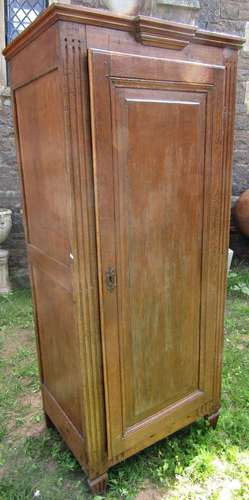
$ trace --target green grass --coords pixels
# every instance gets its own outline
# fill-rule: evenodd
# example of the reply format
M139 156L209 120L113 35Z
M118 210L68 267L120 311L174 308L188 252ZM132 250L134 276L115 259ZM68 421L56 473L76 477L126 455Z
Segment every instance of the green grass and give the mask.
M150 499L155 490L161 498L190 500L209 499L249 499L249 302L249 298L246 290L249 285L249 268L236 267L229 276L226 320L225 353L224 357L222 411L216 431L210 430L206 422L202 419L187 428L114 467L110 470L107 499L133 499L144 489ZM40 407L33 409L32 414L23 401L28 395L38 396L38 381L36 357L32 332L25 336L26 329L32 327L32 311L29 293L25 291L14 292L9 298L0 298L0 320L1 330L0 341L3 353L0 363L0 387L1 423L0 467L0 500L23 500L35 498L35 492L39 491L41 500L74 500L90 498L85 477L78 464L55 431L42 430L27 437L29 427L39 428L42 422L42 413Z
M30 290L26 289L21 290L16 290L7 295L0 296L0 328L2 332L7 328L27 328L32 327L33 323L33 316L31 298Z

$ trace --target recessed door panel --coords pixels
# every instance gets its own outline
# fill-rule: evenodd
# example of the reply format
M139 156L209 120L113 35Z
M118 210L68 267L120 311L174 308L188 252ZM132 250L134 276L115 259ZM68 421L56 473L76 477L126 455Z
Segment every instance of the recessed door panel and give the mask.
M193 94L187 95L177 92L159 92L138 89L134 91L127 90L119 98L120 114L118 123L122 122L121 113L125 114L123 122L125 133L120 136L117 150L124 146L127 153L121 162L117 162L117 175L121 193L117 205L119 222L117 275L123 274L123 280L119 284L120 291L119 298L124 304L124 311L120 319L124 344L122 362L125 375L125 422L127 427L138 422L168 405L199 389L198 359L199 353L199 324L203 203L204 139L202 118L205 114L205 96L200 96L198 103ZM191 191L188 183L183 181L184 177L191 179ZM187 293L190 286L192 293Z
M223 69L191 64L175 62L103 52L91 51L89 55L96 211L102 332L105 375L109 455L114 456L121 453L172 426L172 421L182 423L187 416L194 414L212 399L214 368L210 363L212 332L206 332L203 313L205 255L204 248L207 230L207 199L211 196L212 170L216 166L211 147L211 134L218 134L221 127L222 103L218 104L215 97L217 84L223 88ZM215 132L213 125L214 118L216 122ZM173 80L175 74L180 81Z

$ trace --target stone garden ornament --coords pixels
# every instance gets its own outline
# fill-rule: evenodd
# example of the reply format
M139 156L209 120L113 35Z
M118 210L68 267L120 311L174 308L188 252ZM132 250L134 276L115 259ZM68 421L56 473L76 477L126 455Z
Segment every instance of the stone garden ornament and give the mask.
M8 258L9 254L8 250L0 248L0 294L4 294L10 292L11 288L10 285L8 269ZM10 232L12 225L12 220L11 216L13 212L9 209L0 208L0 245L6 240Z
M191 24L196 24L200 8L199 0L122 0L105 0L100 3L110 10L121 14L134 15L139 15L152 16L158 18L162 18L174 21Z
M136 0L128 0L124 2L125 1L119 0L106 0L104 3L109 10L117 12L124 14L132 15L134 10L137 9L140 2Z

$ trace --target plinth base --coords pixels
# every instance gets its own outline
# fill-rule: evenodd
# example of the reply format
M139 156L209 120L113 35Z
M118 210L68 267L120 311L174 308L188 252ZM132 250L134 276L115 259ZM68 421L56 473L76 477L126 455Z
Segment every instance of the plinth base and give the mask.
M10 292L11 291L11 287L9 279L8 264L8 258L9 254L8 250L6 250L0 249L0 294L6 294Z

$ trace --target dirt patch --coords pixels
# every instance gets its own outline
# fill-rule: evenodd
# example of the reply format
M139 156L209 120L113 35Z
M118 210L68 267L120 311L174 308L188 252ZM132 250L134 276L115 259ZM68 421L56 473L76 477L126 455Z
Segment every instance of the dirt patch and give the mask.
M8 470L7 467L5 467L1 466L0 471L0 479L1 481L4 477L5 476L8 474Z
M55 471L56 467L55 463L50 459L49 458L48 464L47 462L46 468L48 472L52 472Z
M12 396L11 405L11 409L7 414L6 422L8 430L9 438L16 437L32 436L40 432L44 429L44 424L42 420L42 404L41 395L39 391L35 393L31 392L30 383L31 379L29 375L15 378L15 371L21 367L15 357L23 346L30 351L31 361L33 362L35 343L35 336L33 328L26 328L14 329L10 328L3 332L2 341L2 348L1 357L6 360L5 371L6 383L8 380L8 374L15 380L22 384L21 395L16 394ZM26 358L23 363L27 363ZM25 390L25 396L23 393Z
M141 491L136 498L136 500L162 500L164 496L164 495L154 488L146 488Z
M136 497L136 500L162 500L165 496L165 491L163 491L157 488L153 487L150 481L149 480L145 480L143 486L143 487L139 493Z
M248 347L248 346L244 344L239 344L237 347L238 349L242 351L249 348Z
M4 333L4 341L2 351L2 353L6 358L10 358L22 345L33 344L34 340L34 336L35 334L33 329L21 329L17 330L9 330Z
M13 420L10 425L8 433L8 439L13 440L13 439L17 440L23 438L36 436L38 435L45 430L45 422L35 422L32 418L33 416L28 417L30 418L25 419L21 426L17 427L15 421Z
M241 341L243 342L240 344L238 344L237 348L242 351L243 350L248 349L249 337L249 335L240 335L239 338L240 342Z
M42 400L40 391L39 391L35 393L31 393L20 398L20 401L23 407L30 407L33 409L43 408L42 407Z
M45 421L37 423L32 421L32 416L31 419L26 423L20 427L14 429L15 437L16 438L31 437L35 437L44 432L46 428L45 423Z
M24 412L23 421L20 426L16 426L16 415L10 420L9 427L9 435L15 435L15 438L32 437L37 435L44 431L46 427L45 422L42 415L42 400L40 391L35 393L31 393L21 397L19 400L21 408ZM35 417L39 417L39 421L35 422Z
M241 340L247 342L249 341L249 335L240 335L239 338Z

